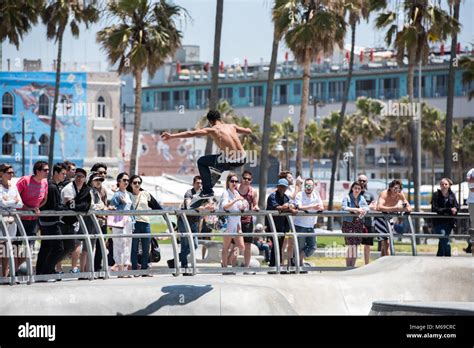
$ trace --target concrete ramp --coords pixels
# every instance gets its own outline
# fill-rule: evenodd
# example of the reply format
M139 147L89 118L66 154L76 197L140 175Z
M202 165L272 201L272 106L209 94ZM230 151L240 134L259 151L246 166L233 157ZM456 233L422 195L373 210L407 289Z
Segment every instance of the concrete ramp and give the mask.
M243 315L289 315L308 314L331 315L369 315L373 302L428 302L432 303L441 302L449 303L456 302L456 306L471 308L474 301L473 259L462 257L442 258L424 257L394 256L381 258L371 264L351 271L315 273L299 275L197 275L193 277L177 277L162 275L149 278L116 279L87 281L67 281L11 286L0 286L0 314L7 315Z

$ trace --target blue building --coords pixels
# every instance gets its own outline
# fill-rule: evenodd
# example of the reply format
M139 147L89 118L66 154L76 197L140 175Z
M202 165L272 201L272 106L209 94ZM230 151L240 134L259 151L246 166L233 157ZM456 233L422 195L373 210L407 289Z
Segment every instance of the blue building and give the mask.
M116 73L63 72L60 77L60 94L58 99L54 156L54 163L70 160L80 167L89 167L94 163L99 161L107 163L117 171L121 161L119 117L119 103L120 81ZM55 92L55 72L38 72L0 72L0 95L1 99L0 136L2 143L0 162L13 164L17 176L32 174L32 164L39 160L48 160L49 151L51 119ZM25 143L25 172L22 174L22 138Z

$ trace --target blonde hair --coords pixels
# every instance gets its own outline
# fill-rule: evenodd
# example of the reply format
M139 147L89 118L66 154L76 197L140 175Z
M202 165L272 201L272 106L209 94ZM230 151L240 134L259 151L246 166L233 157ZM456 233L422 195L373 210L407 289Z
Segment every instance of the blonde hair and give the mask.
M440 181L440 185L443 180L444 180L448 182L449 186L452 186L453 185L453 181L449 178L442 178Z

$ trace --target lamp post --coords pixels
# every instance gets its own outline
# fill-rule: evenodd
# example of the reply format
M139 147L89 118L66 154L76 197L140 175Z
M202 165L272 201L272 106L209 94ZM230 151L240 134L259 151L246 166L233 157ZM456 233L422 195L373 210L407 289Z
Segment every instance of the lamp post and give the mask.
M22 115L22 130L18 132L12 132L14 138L12 142L17 144L21 143L22 151L21 168L22 166L22 176L24 176L26 172L25 169L25 135L27 134L31 134L32 136L29 142L31 146L38 143L34 135L34 131L25 131L25 119L23 113ZM16 139L15 134L21 134L21 142L20 142ZM30 163L32 160L32 149L31 147L30 150ZM32 165L29 166L32 168Z
M379 160L378 161L379 164L385 164L385 181L387 187L388 185L388 159L387 157L387 161L384 156L381 156Z
M344 155L344 159L346 163L347 173L347 181L351 181L350 176L351 158L355 156L354 155L352 151L352 146L349 146L349 151L345 152Z

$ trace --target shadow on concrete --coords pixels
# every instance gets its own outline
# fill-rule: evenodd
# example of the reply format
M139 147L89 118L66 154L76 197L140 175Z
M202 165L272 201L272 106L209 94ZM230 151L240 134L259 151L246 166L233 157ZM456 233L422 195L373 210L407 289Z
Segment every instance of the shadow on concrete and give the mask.
M198 286L190 285L176 285L172 286L167 286L162 288L161 291L168 294L163 295L156 301L150 304L146 307L135 312L125 315L136 316L140 316L151 315L165 306L180 306L188 304L198 299L213 289L211 285ZM124 315L123 313L117 313L117 315Z

